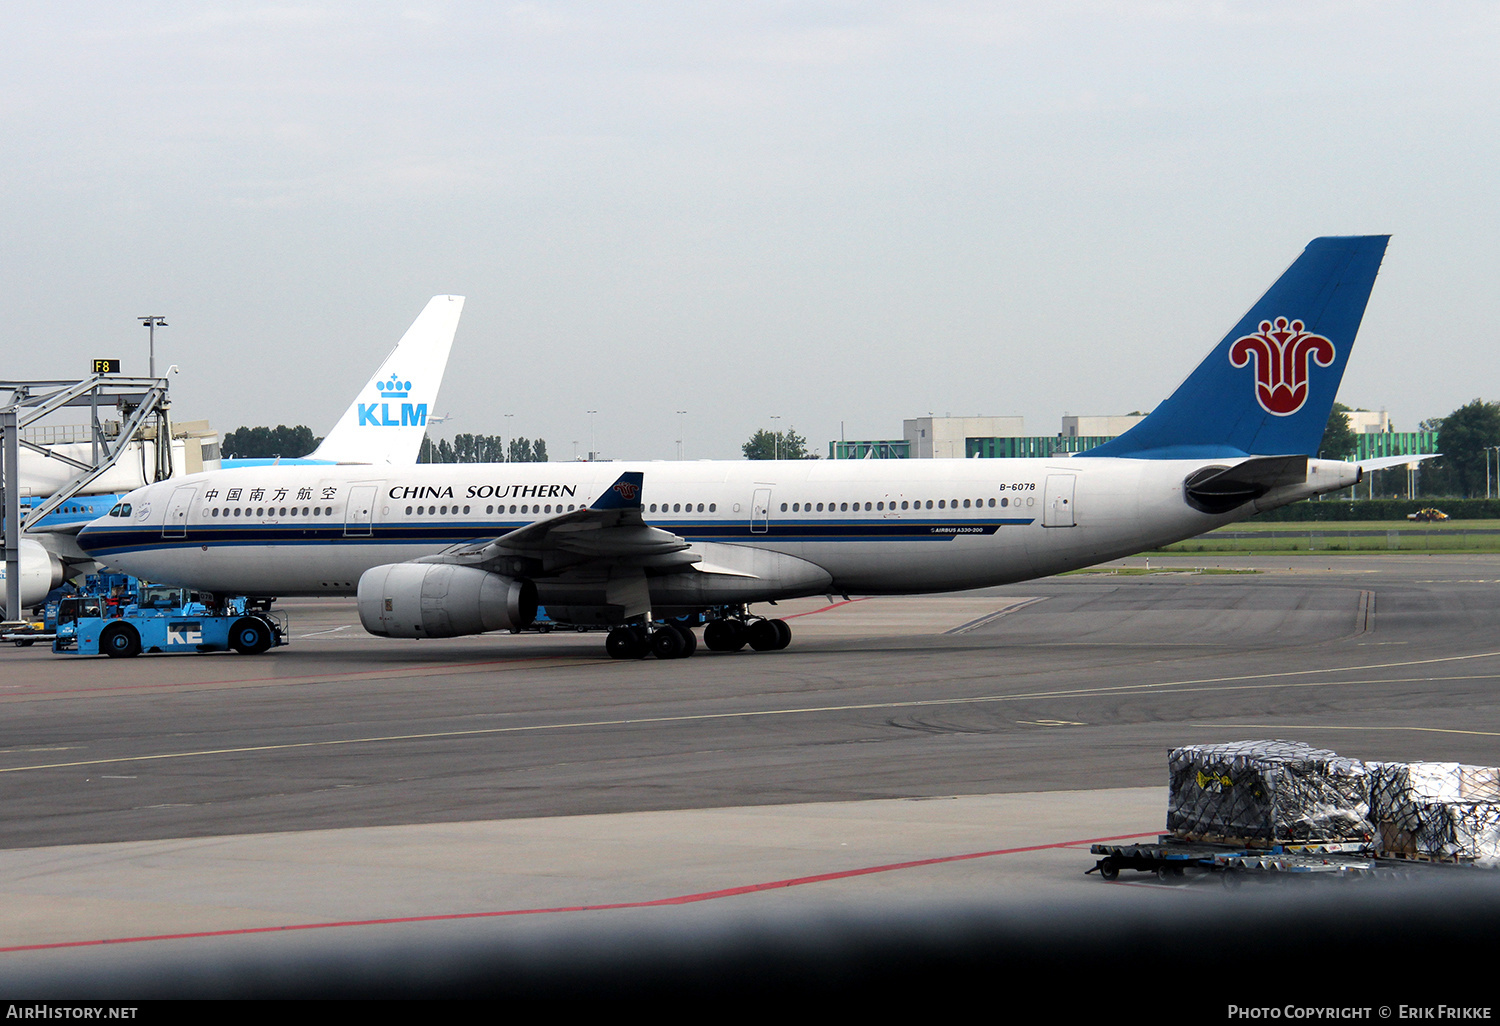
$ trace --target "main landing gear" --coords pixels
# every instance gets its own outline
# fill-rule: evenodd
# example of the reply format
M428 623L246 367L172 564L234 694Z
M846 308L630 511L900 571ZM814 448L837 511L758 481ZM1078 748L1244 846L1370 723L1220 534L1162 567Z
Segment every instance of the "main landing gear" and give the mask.
M704 644L712 651L730 652L742 650L748 644L754 651L773 651L787 648L791 639L791 629L783 620L759 619L749 621L725 618L710 621L704 629Z
M695 633L683 624L668 621L647 626L635 624L614 628L606 638L606 650L612 659L640 659L650 654L659 659L687 658L696 651L698 643ZM735 617L709 620L704 629L704 643L711 651L724 652L740 651L747 645L756 651L774 651L786 648L791 641L791 629L784 621L758 618L749 621Z

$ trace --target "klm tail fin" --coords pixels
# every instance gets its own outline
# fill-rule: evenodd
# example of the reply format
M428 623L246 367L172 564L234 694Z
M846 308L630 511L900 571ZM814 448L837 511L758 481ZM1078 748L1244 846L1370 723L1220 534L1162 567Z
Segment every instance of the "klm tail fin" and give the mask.
M1316 454L1389 236L1317 238L1173 394L1130 431L1080 455L1164 459L1211 459L1261 455Z
M434 296L317 449L306 459L346 463L415 464L444 373L464 302L464 296Z

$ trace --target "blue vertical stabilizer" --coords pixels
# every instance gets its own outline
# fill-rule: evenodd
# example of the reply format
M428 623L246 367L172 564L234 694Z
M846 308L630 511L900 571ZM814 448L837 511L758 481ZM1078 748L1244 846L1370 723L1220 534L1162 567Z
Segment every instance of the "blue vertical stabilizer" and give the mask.
M1316 454L1389 237L1318 237L1175 392L1140 423L1126 433L1079 455L1160 459L1207 459L1259 455Z

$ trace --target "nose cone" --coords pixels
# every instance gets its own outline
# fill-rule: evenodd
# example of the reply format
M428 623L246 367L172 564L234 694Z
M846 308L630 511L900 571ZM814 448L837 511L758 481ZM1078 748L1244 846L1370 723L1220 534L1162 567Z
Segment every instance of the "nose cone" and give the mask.
M149 487L133 491L121 499L109 512L85 525L77 535L77 543L82 550L97 560L104 562L103 557L117 552L123 547L127 547L143 538L150 522L151 504Z
M106 537L108 533L107 529L111 518L107 514L86 524L79 532L76 538L78 545L83 551L91 556L95 556L107 544Z

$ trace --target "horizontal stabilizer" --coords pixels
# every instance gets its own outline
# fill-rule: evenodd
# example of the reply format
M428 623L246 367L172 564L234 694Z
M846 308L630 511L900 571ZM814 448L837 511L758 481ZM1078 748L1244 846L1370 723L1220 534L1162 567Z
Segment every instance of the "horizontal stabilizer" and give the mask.
M1253 457L1229 468L1215 467L1204 468L1189 476L1185 482L1186 499L1195 508L1205 513L1216 514L1227 512L1258 498L1277 487L1306 483L1308 457L1300 455Z
M1419 462L1440 457L1440 452L1431 454L1416 454L1381 457L1358 461L1355 465L1359 467L1362 472L1366 473L1415 464Z

